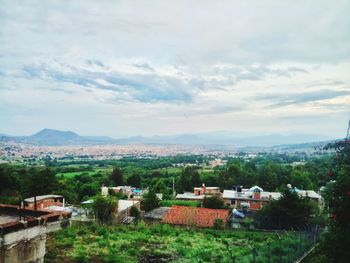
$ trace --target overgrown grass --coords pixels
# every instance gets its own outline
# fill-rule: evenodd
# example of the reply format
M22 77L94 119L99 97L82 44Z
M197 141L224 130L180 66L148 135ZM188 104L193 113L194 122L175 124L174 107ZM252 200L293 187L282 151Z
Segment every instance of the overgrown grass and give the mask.
M172 262L252 262L253 258L258 262L292 262L295 255L299 248L306 249L297 234L289 233L278 234L268 232L264 233L258 232L204 229L188 229L160 224L149 226L142 223L137 226L104 226L77 224L53 234L48 238L48 252L44 262Z

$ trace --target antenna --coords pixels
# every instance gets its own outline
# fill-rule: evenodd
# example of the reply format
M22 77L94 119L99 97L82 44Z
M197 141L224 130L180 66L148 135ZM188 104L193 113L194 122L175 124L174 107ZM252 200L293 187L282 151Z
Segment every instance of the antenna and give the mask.
M349 121L348 127L347 131L346 140L350 140L350 119Z

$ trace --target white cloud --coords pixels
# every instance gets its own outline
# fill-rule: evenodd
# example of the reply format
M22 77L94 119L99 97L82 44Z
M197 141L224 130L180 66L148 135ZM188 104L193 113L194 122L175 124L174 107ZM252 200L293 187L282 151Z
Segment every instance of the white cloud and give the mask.
M0 103L2 132L28 134L45 127L77 131L83 134L96 134L116 136L144 134L179 133L218 130L231 130L244 132L251 129L263 132L284 132L290 130L340 136L349 114L350 70L350 1L340 0L335 4L329 1L222 1L215 3L208 1L144 1L65 1L1 1L0 14Z

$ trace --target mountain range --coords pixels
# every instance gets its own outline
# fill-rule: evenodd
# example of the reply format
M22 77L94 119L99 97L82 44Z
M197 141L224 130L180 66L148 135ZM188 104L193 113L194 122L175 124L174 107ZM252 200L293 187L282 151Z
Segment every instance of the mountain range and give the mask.
M306 134L291 134L287 135L275 134L271 134L256 136L245 136L229 132L214 132L195 134L186 134L163 136L154 136L148 137L138 136L118 139L100 136L81 136L71 131L63 131L51 129L44 129L30 136L20 136L0 135L0 141L11 141L29 144L38 145L58 146L63 145L86 145L109 144L172 144L195 145L228 145L238 147L249 147L253 146L258 147L269 147L277 145L303 144L307 143L313 145L323 144L331 140L325 136Z

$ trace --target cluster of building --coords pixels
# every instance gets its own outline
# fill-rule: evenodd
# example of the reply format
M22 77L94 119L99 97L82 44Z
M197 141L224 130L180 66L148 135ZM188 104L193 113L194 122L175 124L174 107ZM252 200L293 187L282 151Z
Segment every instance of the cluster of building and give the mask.
M252 210L260 210L264 206L268 205L271 200L278 200L281 196L281 192L274 192L264 191L260 186L254 186L248 189L241 186L236 186L231 190L225 190L221 192L219 187L206 187L203 183L202 187L194 187L193 193L190 192L176 195L176 199L181 200L185 200L198 201L202 202L205 197L209 195L216 195L222 198L227 207L234 208L246 208ZM312 190L300 190L296 188L292 189L291 185L287 185L290 189L296 192L303 197L307 197L314 202L320 207L322 206L322 200L321 195Z
M45 253L46 234L60 229L69 225L69 220L75 217L72 207L67 207L63 196L57 195L45 195L25 199L21 206L0 205L0 241L1 247L0 262L43 262ZM200 187L195 187L192 193L177 194L176 199L181 200L188 200L202 202L206 196L217 196L222 198L228 209L211 209L199 207L191 207L175 205L171 207L160 207L141 215L146 221L159 222L167 224L200 227L224 226L230 219L233 215L240 215L239 210L251 210L255 211L260 209L272 200L276 200L281 197L281 193L264 191L260 186L254 186L248 189L239 186L235 187L231 190L225 190L221 192L219 187L206 187L204 184ZM127 200L118 200L118 210L114 212L114 217L118 223L130 223L134 219L131 215L131 211L133 207L137 208L140 212L140 206L142 195L146 193L147 189L143 190L128 186L106 187L104 185L101 189L102 196L106 196L112 192L121 193L127 197ZM322 205L322 199L320 195L314 191L310 190L299 190L288 185L291 190L297 192L300 196L307 197L320 206ZM81 203L82 205L94 203L92 199ZM161 194L157 198L162 199Z

